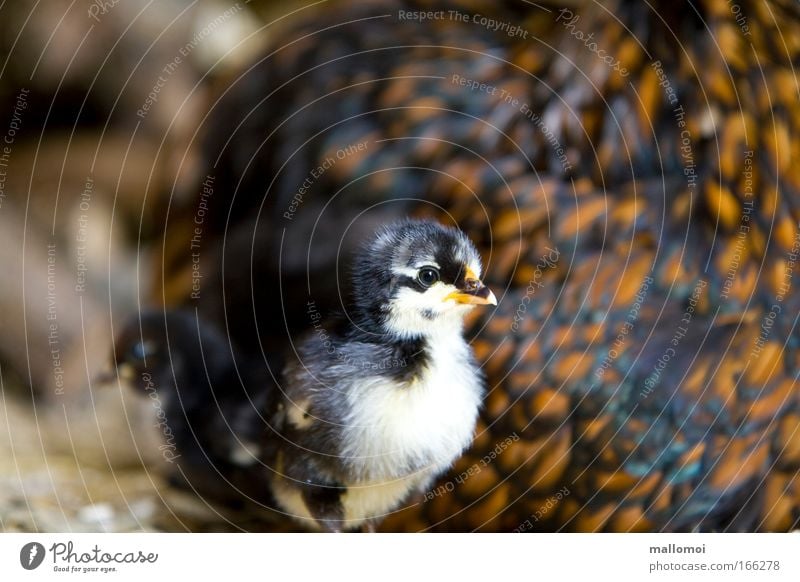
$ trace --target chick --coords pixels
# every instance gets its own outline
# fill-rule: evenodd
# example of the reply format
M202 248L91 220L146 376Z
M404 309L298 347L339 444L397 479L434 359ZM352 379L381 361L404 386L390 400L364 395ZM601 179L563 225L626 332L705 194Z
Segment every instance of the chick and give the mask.
M480 281L481 266L477 250L462 231L432 222L405 220L383 228L353 257L351 297L344 316L325 321L310 300L308 313L312 328L296 345L297 360L290 360L283 374L283 400L275 424L282 426L283 441L278 452L272 490L279 507L312 528L334 531L373 526L414 492L421 492L449 467L471 443L483 392L483 377L463 336L463 318L475 305L497 305L495 295Z
M119 335L114 346L115 376L152 401L154 416L152 430L158 431L163 454L171 469L170 476L173 483L232 507L240 507L249 500L265 506L272 505L268 485L272 452L270 448L275 441L268 422L277 392L268 367L261 362L234 358L234 351L225 337L213 326L191 310L145 312L127 324Z

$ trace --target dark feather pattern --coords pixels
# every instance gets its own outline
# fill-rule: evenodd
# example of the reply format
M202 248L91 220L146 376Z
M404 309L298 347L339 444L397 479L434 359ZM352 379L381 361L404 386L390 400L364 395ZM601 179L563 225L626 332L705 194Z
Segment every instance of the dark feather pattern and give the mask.
M456 19L409 23L398 19L398 10L425 9L430 3L386 0L313 15L274 41L278 51L232 82L225 97L212 109L203 152L219 177L218 216L236 243L221 249L224 226L206 235L218 254L205 256L204 270L229 292L225 299L211 286L200 308L210 319L227 310L233 342L256 352L261 337L280 346L310 330L305 304L311 295L323 315L342 309L347 256L376 226L407 215L434 217L465 231L484 257L489 286L503 291L498 309L470 321L475 353L488 378L488 394L473 446L443 483L491 458L491 464L446 495L410 506L382 523L385 530L588 531L791 530L800 522L800 402L797 391L799 294L795 292L800 213L800 118L796 66L800 57L798 6L789 0L737 2L748 21L746 32L724 0L678 1L651 7L637 1L577 2L547 11L523 2L447 2L442 6L519 24L531 34L522 39ZM170 305L189 305L186 247L174 226L192 219L190 204L169 224L176 241L166 246L168 281L158 281L155 298L166 283ZM311 172L330 158L337 161L314 181L291 212L294 197ZM608 67L584 39L587 34L619 67ZM365 148L338 161L336 151L360 143Z

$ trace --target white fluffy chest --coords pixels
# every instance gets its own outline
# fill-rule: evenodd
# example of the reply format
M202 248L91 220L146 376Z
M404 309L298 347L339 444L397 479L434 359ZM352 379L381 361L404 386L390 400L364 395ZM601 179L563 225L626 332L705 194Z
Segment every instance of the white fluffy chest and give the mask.
M344 436L344 460L364 482L371 482L401 478L417 472L433 476L449 467L471 442L480 404L482 388L479 376L469 357L469 345L459 336L442 338L429 344L429 363L416 380L408 384L398 384L381 377L354 385L348 394L350 412Z

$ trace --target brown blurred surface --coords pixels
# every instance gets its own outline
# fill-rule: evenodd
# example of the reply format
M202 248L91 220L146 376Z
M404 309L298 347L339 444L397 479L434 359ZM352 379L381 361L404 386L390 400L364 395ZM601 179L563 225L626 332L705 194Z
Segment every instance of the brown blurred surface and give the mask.
M0 9L0 140L13 128L3 167L0 207L0 314L0 367L3 379L0 408L0 531L41 531L236 530L250 518L227 519L190 494L173 491L163 480L149 402L123 402L125 392L115 388L93 391L95 377L109 368L113 331L137 310L150 283L153 217L170 197L164 186L178 170L197 117L205 104L208 86L248 60L265 39L260 16L242 3L171 0L157 3L119 2L102 11L90 0L6 3ZM149 111L137 115L160 76L166 79ZM260 11L266 17L279 7L261 1ZM202 29L229 11L209 35ZM175 68L163 69L184 51L187 55Z

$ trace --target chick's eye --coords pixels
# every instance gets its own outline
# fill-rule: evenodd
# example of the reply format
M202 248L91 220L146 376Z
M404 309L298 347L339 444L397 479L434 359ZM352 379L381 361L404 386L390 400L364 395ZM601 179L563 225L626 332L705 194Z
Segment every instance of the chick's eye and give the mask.
M153 356L156 350L154 345L151 342L143 341L137 343L133 345L130 351L130 356L135 360L143 360L148 357Z
M429 287L435 283L440 280L439 274L437 270L431 267L425 267L419 270L418 279L421 284L426 287Z

